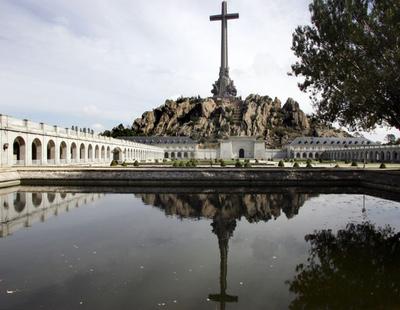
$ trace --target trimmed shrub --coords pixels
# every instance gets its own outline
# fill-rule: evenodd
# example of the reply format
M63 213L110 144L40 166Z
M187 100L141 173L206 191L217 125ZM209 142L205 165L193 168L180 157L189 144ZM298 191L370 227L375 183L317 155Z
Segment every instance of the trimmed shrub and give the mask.
M225 167L226 165L225 161L221 159L220 161L220 165L221 167Z
M163 159L163 163L166 163L167 161L167 159Z
M285 167L284 161L280 160L278 164L278 167Z
M157 158L155 161L155 164L159 164L159 160Z
M139 167L139 165L140 165L138 161L136 160L133 165L135 166L133 167Z
M386 165L383 163L382 162L379 168L382 169L386 169Z
M357 162L353 161L351 164L352 167L358 167L358 166Z
M309 162L307 162L306 168L313 168L312 164Z
M312 160L311 159L307 159L306 164L307 162L307 165L312 163Z
M178 167L179 165L177 161L174 161L173 163L173 167Z
M213 167L213 163L215 163L211 160L210 159L210 163L209 163L211 167Z
M186 162L185 166L188 167L192 167L192 165L190 161L189 161L187 162Z
M242 164L238 159L235 164L235 167L238 168L242 168L243 165Z
M111 166L118 166L118 162L115 160L113 160L110 165Z
M336 164L334 168L340 168L339 164Z
M129 165L124 161L122 164L123 167L127 167Z
M186 164L182 161L180 161L178 165L180 167L184 167L185 165Z
M293 168L300 168L300 166L298 162L295 162L293 166Z
M251 161L247 161L246 163L245 161L244 167L247 168L251 168L252 166L250 162Z

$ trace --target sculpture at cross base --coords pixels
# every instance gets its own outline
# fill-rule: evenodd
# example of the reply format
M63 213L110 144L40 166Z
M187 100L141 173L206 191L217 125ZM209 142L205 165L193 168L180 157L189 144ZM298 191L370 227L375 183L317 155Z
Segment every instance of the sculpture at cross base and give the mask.
M221 21L221 65L220 69L219 78L213 85L212 94L216 97L222 98L229 97L236 97L237 91L235 86L233 80L231 80L229 75L228 56L228 48L227 21L233 19L238 19L240 14L227 14L227 2L223 0L222 5L222 10L221 15L210 16L210 21Z

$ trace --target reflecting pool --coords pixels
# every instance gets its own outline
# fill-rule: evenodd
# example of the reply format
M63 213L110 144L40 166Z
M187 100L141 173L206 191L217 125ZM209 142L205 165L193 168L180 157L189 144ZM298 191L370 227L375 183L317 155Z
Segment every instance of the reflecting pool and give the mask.
M242 189L110 189L102 191L96 189L21 187L0 191L0 309L287 309L400 308L400 197L384 193L365 191L361 189Z

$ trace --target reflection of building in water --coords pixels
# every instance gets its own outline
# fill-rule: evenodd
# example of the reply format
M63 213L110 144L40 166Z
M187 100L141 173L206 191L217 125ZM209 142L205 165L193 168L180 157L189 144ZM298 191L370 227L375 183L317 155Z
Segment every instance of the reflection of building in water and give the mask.
M152 205L163 209L166 215L175 215L182 218L198 218L203 217L213 219L217 213L222 213L225 218L239 219L243 216L250 222L267 221L273 218L278 218L283 211L287 218L291 218L298 214L299 209L311 195L299 193L290 190L280 193L264 193L260 194L250 193L224 193L178 194L174 193L158 194L153 193L145 194L135 194L146 204Z
M243 216L250 222L266 221L281 216L281 209L289 219L298 214L299 209L311 195L301 194L288 190L287 192L279 193L248 194L244 193L178 194L173 193L167 194L136 194L136 197L140 197L144 203L158 207L164 210L167 215L175 215L181 218L198 218L203 217L212 219L212 233L217 234L220 254L220 292L217 294L211 294L207 297L213 301L219 303L219 309L224 310L227 303L238 301L238 296L232 296L227 293L228 286L227 284L229 239L231 238L236 227L236 221Z
M71 210L78 207L94 201L104 196L104 194L67 193L41 192L29 192L11 191L0 195L0 237L5 237L22 228L32 226L35 222L44 221L51 217Z

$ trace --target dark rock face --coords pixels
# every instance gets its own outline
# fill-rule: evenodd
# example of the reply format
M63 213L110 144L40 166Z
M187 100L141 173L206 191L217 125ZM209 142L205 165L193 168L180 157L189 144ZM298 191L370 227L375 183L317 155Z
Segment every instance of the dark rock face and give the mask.
M217 101L212 98L181 98L176 101L167 100L164 105L143 114L142 118L136 119L133 124L132 128L138 135L157 136L171 135L184 136L189 136L196 139L201 139L210 142L230 136L256 136L266 140L271 147L278 147L289 142L299 136L325 136L344 137L346 133L321 124L307 116L300 108L299 104L290 97L283 106L278 98L273 99L267 96L250 95L244 100L233 98Z

